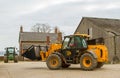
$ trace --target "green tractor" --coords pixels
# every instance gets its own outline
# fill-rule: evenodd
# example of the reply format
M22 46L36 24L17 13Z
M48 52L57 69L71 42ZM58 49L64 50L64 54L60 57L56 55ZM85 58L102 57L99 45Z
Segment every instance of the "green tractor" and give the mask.
M6 51L4 55L4 63L8 63L9 60L13 60L15 64L16 63L18 62L18 58L17 49L14 47L8 47L4 49L6 50Z

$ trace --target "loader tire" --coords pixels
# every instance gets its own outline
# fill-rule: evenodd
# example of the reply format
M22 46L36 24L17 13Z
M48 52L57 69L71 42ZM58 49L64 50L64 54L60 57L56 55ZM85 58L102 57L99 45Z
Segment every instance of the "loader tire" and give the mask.
M96 68L97 64L97 59L94 58L91 54L87 53L86 53L82 55L80 59L80 64L82 69L85 70L92 70Z
M60 69L62 65L62 61L60 57L56 54L51 54L48 58L46 62L48 68L52 70L55 70Z
M97 68L101 68L104 64L104 62L98 62L96 69Z
M6 55L4 55L4 63L8 63L8 59Z
M18 61L18 55L15 55L14 58L14 63L17 63Z

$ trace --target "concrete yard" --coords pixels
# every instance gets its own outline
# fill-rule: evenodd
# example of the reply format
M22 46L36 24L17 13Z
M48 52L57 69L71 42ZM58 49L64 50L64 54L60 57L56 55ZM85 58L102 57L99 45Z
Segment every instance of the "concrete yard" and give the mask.
M120 64L108 64L104 65L101 69L96 69L92 71L84 71L79 68L81 66L77 64L78 65L71 65L69 68L57 70L49 70L47 67L45 62L23 62L15 63L9 62L11 63L6 63L0 62L0 78L120 78Z

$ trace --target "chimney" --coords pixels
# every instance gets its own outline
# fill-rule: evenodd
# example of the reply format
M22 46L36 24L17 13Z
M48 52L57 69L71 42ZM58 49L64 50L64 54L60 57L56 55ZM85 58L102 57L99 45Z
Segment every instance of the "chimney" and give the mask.
M58 32L58 37L57 39L61 44L62 40L62 33L60 32Z
M56 33L58 33L58 28L56 26L55 29L54 33L58 34Z
M47 42L46 42L48 46L50 43L50 38L51 37L47 36Z
M23 32L23 28L21 24L20 31L21 32Z

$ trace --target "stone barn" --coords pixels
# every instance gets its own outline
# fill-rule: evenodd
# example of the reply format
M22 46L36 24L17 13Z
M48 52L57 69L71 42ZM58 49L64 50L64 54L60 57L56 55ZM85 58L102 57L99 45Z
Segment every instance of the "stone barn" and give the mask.
M85 17L83 17L80 23L74 33L77 33L78 32L82 34L82 33L85 34L89 34L90 36L89 40L93 41L94 43L96 38L97 39L102 38L104 40L104 44L107 46L109 53L109 62L118 62L120 59L120 40L119 42L120 38L120 19L115 19L101 18Z
M59 42L59 44L62 40L62 33L59 31L57 30L59 29L55 28L55 32L53 33L48 33L34 32L27 32L23 31L23 27L21 25L20 29L19 38L19 48L20 52L19 50L20 53L20 59L23 60L23 56L22 58L21 54L23 54L24 50L29 48L29 47L33 45L40 46L45 46L50 44L53 43Z

